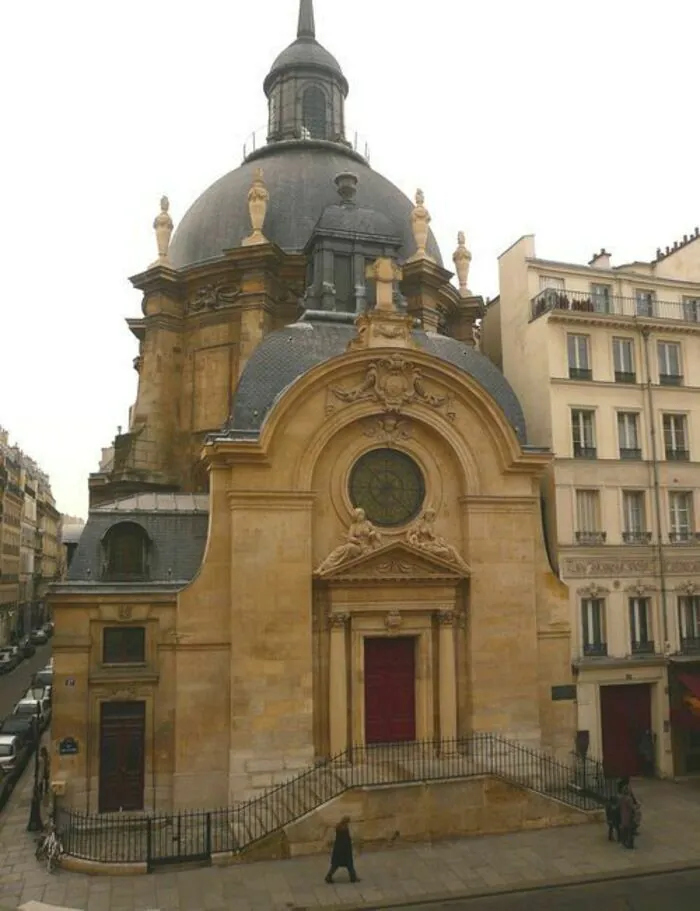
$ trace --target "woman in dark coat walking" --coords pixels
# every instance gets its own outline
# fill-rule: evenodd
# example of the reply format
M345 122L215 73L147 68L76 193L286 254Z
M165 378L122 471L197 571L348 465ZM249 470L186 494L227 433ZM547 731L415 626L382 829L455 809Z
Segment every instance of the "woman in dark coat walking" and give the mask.
M352 883L360 881L356 874L353 861L353 853L352 840L349 828L350 817L346 816L336 825L335 836L331 858L331 863L329 871L325 878L326 883L333 883L333 876L338 869L342 867L347 869Z

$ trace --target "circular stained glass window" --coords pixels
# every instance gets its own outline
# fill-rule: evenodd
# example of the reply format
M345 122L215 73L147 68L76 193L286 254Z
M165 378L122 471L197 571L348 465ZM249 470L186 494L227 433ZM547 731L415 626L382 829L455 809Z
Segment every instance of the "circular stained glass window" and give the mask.
M425 497L425 487L422 472L412 458L400 451L386 448L369 451L355 463L351 472L349 487L350 498L354 506L363 509L368 520L378 526L391 527L407 523L419 514Z

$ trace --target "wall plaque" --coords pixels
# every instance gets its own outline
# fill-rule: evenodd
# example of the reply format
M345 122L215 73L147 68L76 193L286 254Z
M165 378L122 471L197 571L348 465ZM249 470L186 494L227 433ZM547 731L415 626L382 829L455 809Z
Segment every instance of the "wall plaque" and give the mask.
M59 741L58 748L59 755L66 756L77 755L79 752L79 745L77 740L72 737L66 737Z
M576 687L575 683L570 685L565 685L553 686L551 689L551 695L552 701L568 701L576 699Z

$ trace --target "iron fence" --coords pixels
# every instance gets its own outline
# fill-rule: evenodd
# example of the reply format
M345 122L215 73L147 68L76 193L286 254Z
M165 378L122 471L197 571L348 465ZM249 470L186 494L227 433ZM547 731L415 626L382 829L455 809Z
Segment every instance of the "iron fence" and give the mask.
M629 297L613 295L608 293L573 291L556 288L545 288L531 299L531 321L550 311L566 311L604 315L670 320L697 323L700 319L700 302L696 298L673 301L664 301L644 295L639 297Z
M160 865L185 862L209 862L213 854L241 852L277 832L351 788L405 784L493 776L583 810L599 809L611 791L600 762L572 755L567 763L538 750L493 734L475 734L465 738L427 740L398 743L356 745L241 804L218 809L184 811L172 814L116 814L92 815L74 810L58 810L57 821L65 852L71 856L103 863L146 863L149 870Z

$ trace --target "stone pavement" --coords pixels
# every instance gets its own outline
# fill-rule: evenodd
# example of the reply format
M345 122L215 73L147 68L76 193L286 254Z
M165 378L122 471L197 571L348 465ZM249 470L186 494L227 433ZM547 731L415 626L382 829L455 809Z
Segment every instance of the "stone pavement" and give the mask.
M700 785L663 782L639 782L634 788L643 805L642 833L634 852L609 843L603 825L596 824L430 844L400 845L385 851L358 853L356 863L361 882L351 886L340 871L333 886L324 884L326 858L316 857L216 868L158 872L147 876L119 877L90 876L62 871L50 876L34 858L34 839L26 830L31 782L28 774L0 817L0 907L14 908L32 900L87 911L288 911L304 909L361 908L374 909L444 897L467 896L638 873L661 868L700 867Z

